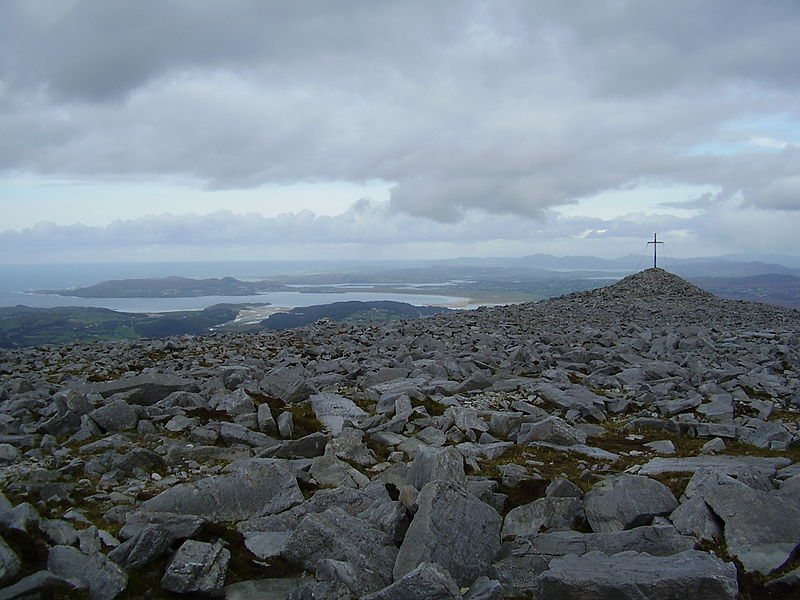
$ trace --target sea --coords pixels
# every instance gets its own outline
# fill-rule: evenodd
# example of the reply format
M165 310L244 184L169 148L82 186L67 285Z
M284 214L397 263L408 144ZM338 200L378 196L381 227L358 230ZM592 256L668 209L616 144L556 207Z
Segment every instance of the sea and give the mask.
M152 278L175 276L195 278L230 277L252 281L277 275L312 273L330 269L331 264L304 262L187 262L7 265L0 265L0 307L23 305L31 307L48 308L62 306L82 306L107 308L124 312L151 313L202 309L219 303L268 303L276 307L291 308L354 300L361 301L389 300L417 305L463 306L467 299L461 297L418 293L393 293L381 291L381 286L375 286L375 292L350 291L343 285L338 293L309 293L297 291L284 291L245 296L207 296L188 298L81 298L69 296L36 294L34 290L59 290L90 286L108 280Z

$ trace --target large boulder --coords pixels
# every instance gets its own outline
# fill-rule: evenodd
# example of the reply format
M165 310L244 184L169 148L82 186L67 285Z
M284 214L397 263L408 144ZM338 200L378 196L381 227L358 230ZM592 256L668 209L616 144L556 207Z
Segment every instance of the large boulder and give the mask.
M618 531L652 523L653 517L669 515L679 504L669 488L657 481L641 476L623 474L606 479L597 484L585 495L584 502L586 516L594 532L605 532Z
M337 506L320 513L307 514L294 530L287 542L283 555L286 560L312 571L317 569L319 561L326 559L345 562L351 564L351 569L361 573L361 579L372 581L372 592L392 582L392 569L395 563L397 551L389 534L374 527L371 523L348 514Z
M47 565L48 571L73 583L76 587L88 589L92 600L112 600L124 591L128 582L128 576L116 563L99 553L95 552L87 554L71 546L55 546L49 550Z
M125 400L118 398L109 402L105 405L91 411L89 415L94 422L105 432L112 432L130 430L134 429L138 422L138 417L134 408L128 404Z
M345 423L349 421L356 423L364 419L369 416L367 412L358 407L352 400L337 394L326 392L313 395L308 399L317 419L321 422L328 432L335 435L341 432Z
M389 586L372 594L362 597L361 600L461 600L462 597L458 586L449 573L438 564L425 562Z
M280 512L302 502L304 498L298 486L296 478L287 470L276 465L259 465L251 470L201 479L192 483L180 484L164 491L142 504L143 511L175 513L183 515L196 515L215 522L238 521Z
M637 552L625 552L609 556L599 552L593 552L579 556L570 555L552 560L548 569L539 578L535 595L538 600L596 600L602 598L618 600L678 600L686 598L701 598L705 600L734 600L738 593L736 567L731 563L727 563L709 553L691 550L665 557L657 557Z
M181 545L168 566L161 580L161 587L166 590L183 594L194 593L211 596L222 596L230 553L220 542L214 544L193 540L187 540Z
M448 481L456 485L465 486L467 481L464 469L464 456L453 447L441 448L434 448L420 447L408 470L407 477L408 483L420 490L427 484L433 481Z
M577 498L557 498L541 498L530 503L512 509L505 517L502 530L502 538L534 534L550 530L571 530L579 528L585 521L585 515L582 501Z
M394 578L399 579L424 562L435 562L447 569L460 586L467 586L477 577L484 574L494 559L500 546L501 517L493 508L458 486L446 481L434 481L424 486L417 498L418 510L413 519L400 548L394 568Z
M128 403L149 406L158 402L174 392L179 391L187 391L192 392L198 389L197 383L193 380L175 375L156 373L149 373L103 382L87 384L75 390L80 393L98 393L107 398L113 394L134 391L126 396Z

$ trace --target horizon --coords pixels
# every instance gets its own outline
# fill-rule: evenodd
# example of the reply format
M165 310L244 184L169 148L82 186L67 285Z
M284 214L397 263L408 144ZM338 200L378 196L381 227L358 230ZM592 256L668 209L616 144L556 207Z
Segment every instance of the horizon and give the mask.
M351 2L285 5L235 0L220 6L171 0L157 4L8 0L0 6L0 264L25 264L271 260L454 259L462 257L520 257L540 253L610 259L636 253L656 231L667 254L677 259L738 253L798 254L795 236L800 204L800 81L794 59L800 52L800 4L757 5L741 0L655 4L602 1L563 5L513 0L498 7L459 0L440 6L415 0L399 5Z

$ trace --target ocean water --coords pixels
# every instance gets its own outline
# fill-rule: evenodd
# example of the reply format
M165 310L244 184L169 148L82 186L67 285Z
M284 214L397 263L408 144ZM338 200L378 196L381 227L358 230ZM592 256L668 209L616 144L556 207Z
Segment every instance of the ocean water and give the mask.
M125 263L37 265L0 265L0 306L26 305L30 307L83 306L100 307L127 312L161 312L181 310L199 310L218 303L234 303L267 302L275 306L289 308L354 300L366 301L377 300L389 300L419 305L453 305L461 303L466 299L453 296L387 293L381 292L378 287L375 292L305 293L288 291L249 296L208 296L192 298L84 298L30 293L34 290L51 289L66 289L87 286L109 280L174 276L201 278L230 276L235 278L252 280L279 274L316 272L325 268L325 263L293 262L197 262L193 263Z

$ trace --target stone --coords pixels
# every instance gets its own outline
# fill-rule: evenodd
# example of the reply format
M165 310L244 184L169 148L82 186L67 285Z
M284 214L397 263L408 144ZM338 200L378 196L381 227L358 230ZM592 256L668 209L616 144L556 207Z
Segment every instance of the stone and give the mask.
M16 554L6 543L4 539L0 536L0 585L4 584L15 577L19 572L21 567L21 563L19 558Z
M466 486L466 476L464 470L464 460L462 455L455 449L451 447L445 448L420 448L409 468L407 476L408 483L420 490L428 483L435 481L448 481L461 486Z
M643 444L644 446L649 448L655 452L661 454L671 455L675 453L675 447L672 441L668 440L660 440Z
M667 516L679 505L671 491L663 484L647 477L632 475L619 475L604 480L595 485L584 497L584 506L587 520L595 533L617 531L650 524L654 516Z
M297 484L296 478L286 469L272 465L265 465L250 471L209 477L190 483L180 484L166 490L142 504L142 510L150 512L178 513L182 515L195 515L214 522L237 521L279 512L303 502L304 498Z
M581 430L571 426L561 419L552 416L535 423L523 423L520 428L516 442L521 445L526 444L533 441L538 442L545 442L565 446L570 446L578 444L585 444L587 440L587 435Z
M733 475L745 469L753 467L773 476L778 468L791 464L791 459L780 457L734 456L723 455L719 456L705 456L678 458L669 458L657 457L640 466L636 471L639 475L657 475L670 472L681 473L691 473L701 470L710 470Z
M694 536L700 540L712 542L716 539L722 539L724 533L722 525L719 519L708 506L701 496L684 500L672 513L669 518L682 534Z
M42 598L61 597L67 598L77 590L86 588L82 583L69 580L54 574L46 570L41 570L21 579L13 585L0 589L0 600L30 600Z
M435 562L447 569L460 586L467 586L478 576L483 575L494 560L500 545L501 517L494 509L467 492L459 486L447 481L436 480L424 485L417 499L418 509L401 545L393 571L396 580L425 562Z
M346 586L354 596L363 597L373 591L384 587L385 582L377 573L359 568L350 562L324 558L318 561L315 574L317 580L336 582Z
M226 445L242 444L258 448L271 447L280 445L278 441L263 433L254 431L247 427L237 423L223 422L220 425L219 436Z
M246 548L260 559L265 560L273 559L280 556L286 548L288 540L291 535L291 531L268 531L264 532L246 532L244 535Z
M138 422L138 417L136 411L123 398L110 401L105 405L90 411L89 416L103 432L112 432L134 430Z
M162 512L132 511L125 516L125 524L120 531L120 536L124 539L130 539L143 530L153 525L157 525L166 529L175 540L189 538L196 534L206 520L195 515L187 515Z
M574 530L579 528L586 520L583 503L579 498L571 498L545 497L515 508L508 512L504 520L501 535L504 539L508 537L534 534L550 530Z
M97 383L88 384L75 389L76 392L87 394L97 393L106 398L114 394L135 391L127 396L128 403L146 406L151 406L175 392L181 391L190 392L197 390L197 384L194 380L174 375L159 373L148 373L130 377L124 377L119 379Z
M257 412L253 401L249 394L243 389L239 389L222 397L218 402L216 406L216 410L226 413L231 416L235 416Z
M227 585L224 589L225 600L285 600L287 596L299 587L309 582L309 579L305 577L297 578L291 577L289 578L246 580Z
M47 570L55 575L68 580L77 587L88 588L91 600L113 600L127 588L128 576L116 563L99 553L86 554L71 546L53 546L49 552L47 562Z
M583 490L572 482L565 478L555 478L545 489L545 495L548 497L575 498L583 498Z
M276 445L259 451L259 455L280 458L311 458L319 456L323 454L328 443L331 439L330 435L320 432L316 432L305 436L296 440L287 440Z
M347 487L365 487L370 484L370 479L349 464L337 458L333 452L326 449L326 453L322 456L314 459L309 472L316 482L322 486Z
M464 600L502 600L505 596L504 590L502 585L499 581L491 579L485 576L480 576L473 582L468 591L464 596Z
M362 597L361 600L461 600L462 598L458 585L446 570L436 563L424 562L391 585L379 591Z
M308 399L317 419L321 422L328 432L335 435L341 432L345 422L349 421L355 423L359 422L370 415L360 408L351 400L340 395L326 392L313 395Z
M390 535L378 529L367 521L348 514L338 507L332 507L320 513L311 513L306 515L293 531L287 543L283 555L286 560L314 571L320 559L331 559L350 563L354 569L364 572L366 577L384 587L392 582L392 571L397 554L397 550Z
M294 429L293 414L287 410L279 414L276 423L278 428L278 432L281 438L288 440L292 439L294 434Z
M735 566L707 553L691 550L665 557L657 557L637 552L625 552L609 556L598 552L592 552L579 556L570 555L553 559L548 568L540 577L535 592L536 600L594 600L600 598L613 598L617 600L626 600L700 598L711 600L734 600L739 593Z
M728 480L706 490L703 497L706 503L724 523L725 541L729 553L737 558L747 572L756 572L766 575L783 565L791 556L800 543L800 505L776 495L753 489L743 484Z
M258 406L257 413L257 422L259 430L264 433L274 436L279 434L279 430L276 422L273 416L269 405L265 402Z
M175 538L169 530L159 525L151 525L143 529L126 541L108 553L108 557L129 572L142 568L166 552Z
M189 593L195 593L218 597L222 596L228 563L230 559L230 552L218 542L213 544L194 540L187 540L178 549L166 570L161 580L161 587L165 590L184 594Z

